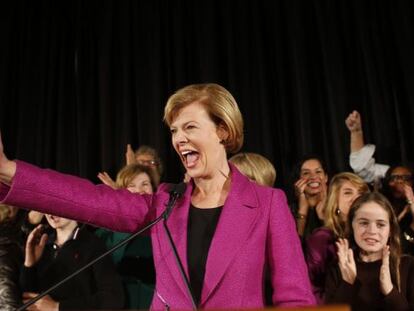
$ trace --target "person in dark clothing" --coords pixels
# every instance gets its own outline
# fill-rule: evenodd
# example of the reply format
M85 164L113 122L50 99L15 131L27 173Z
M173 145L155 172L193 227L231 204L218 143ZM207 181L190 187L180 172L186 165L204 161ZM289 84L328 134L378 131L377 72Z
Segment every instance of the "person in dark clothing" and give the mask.
M126 308L131 309L149 309L154 292L155 282L155 270L152 251L151 240L150 235L142 235L137 237L116 251L112 253L112 259L126 289ZM135 163L123 167L118 173L115 184L105 183L115 189L126 189L132 193L152 195L155 190L156 180L154 172L150 167ZM94 233L104 241L108 249L113 247L130 236L130 233L118 232L109 230L100 228ZM101 176L105 173L100 173L100 178L104 183L109 181Z
M324 226L316 229L313 232L306 240L305 255L308 267L310 279L313 287L313 291L319 304L324 304L324 299L325 283L327 270L331 264L337 262L336 250L335 243L337 239L345 237L346 229L346 222L350 208L355 199L364 193L369 192L368 185L358 176L352 173L347 172L343 172L333 176L329 188L325 210Z
M80 229L76 221L50 215L46 215L48 223L56 231L49 236L43 232L43 225L39 225L30 233L26 243L25 260L20 276L20 285L24 292L23 297L26 302L41 292L47 289L100 255L106 250L102 241L92 233L85 229ZM119 309L123 307L124 301L124 295L121 280L116 273L110 258L106 257L59 287L35 303L35 308L42 310L95 309Z
M406 311L414 309L414 260L411 256L401 255L398 221L391 204L382 194L375 192L362 195L352 206L349 214L348 223L350 231L349 239L338 239L337 246L338 264L329 271L326 281L326 303L346 303L351 305L353 311L364 310L393 310Z
M15 207L3 204L0 204L0 302L1 310L15 310L21 303L21 293L18 282L18 279L20 267L23 263L23 252L24 236L20 229L21 224L24 220L25 216L24 212Z
M397 165L389 168L383 181L382 192L385 195L392 205L399 221L401 236L401 244L403 253L411 255L414 255L414 220L413 216L414 212L413 176L413 171L409 166Z

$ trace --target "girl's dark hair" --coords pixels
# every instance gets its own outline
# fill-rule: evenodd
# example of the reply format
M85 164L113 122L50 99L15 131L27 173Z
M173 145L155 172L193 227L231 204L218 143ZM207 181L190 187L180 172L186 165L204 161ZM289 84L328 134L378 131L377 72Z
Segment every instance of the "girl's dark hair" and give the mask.
M401 255L400 234L400 230L397 217L391 204L385 196L378 192L373 192L369 193L365 193L355 200L350 209L348 217L347 228L347 234L350 245L356 255L359 255L359 248L354 239L354 234L352 226L352 222L355 217L356 212L366 203L373 202L382 207L388 213L390 228L389 239L388 243L390 250L390 271L393 284L396 284L398 291L401 291L400 284L400 277L399 268Z

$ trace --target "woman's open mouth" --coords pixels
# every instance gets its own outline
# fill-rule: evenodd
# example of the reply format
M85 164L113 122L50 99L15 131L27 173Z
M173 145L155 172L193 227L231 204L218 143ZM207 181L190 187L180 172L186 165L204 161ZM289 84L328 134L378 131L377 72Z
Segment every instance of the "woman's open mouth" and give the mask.
M197 162L199 159L199 153L195 151L191 150L186 150L181 152L181 155L186 168L192 168L196 166Z

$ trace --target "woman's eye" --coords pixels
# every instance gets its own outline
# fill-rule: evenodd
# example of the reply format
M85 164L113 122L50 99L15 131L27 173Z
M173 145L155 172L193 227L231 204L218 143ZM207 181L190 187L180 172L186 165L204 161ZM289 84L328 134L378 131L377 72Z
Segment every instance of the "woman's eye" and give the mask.
M176 133L176 129L170 129L171 134L172 134Z

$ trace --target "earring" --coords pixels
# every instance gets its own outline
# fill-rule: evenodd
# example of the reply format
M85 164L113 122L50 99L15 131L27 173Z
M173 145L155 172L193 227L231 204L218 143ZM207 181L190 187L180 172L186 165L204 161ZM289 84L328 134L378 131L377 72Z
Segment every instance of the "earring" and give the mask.
M341 213L341 211L338 207L335 212L337 214L335 215L340 215Z

